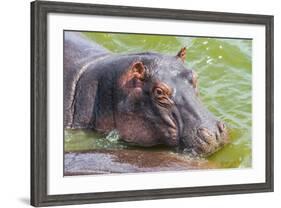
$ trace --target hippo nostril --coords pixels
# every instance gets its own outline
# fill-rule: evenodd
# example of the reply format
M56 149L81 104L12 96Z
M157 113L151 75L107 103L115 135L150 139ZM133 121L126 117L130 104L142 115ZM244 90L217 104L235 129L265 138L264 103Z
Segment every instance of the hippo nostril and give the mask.
M218 128L220 132L220 133L224 132L226 128L225 129L225 124L224 123L219 121L217 124Z

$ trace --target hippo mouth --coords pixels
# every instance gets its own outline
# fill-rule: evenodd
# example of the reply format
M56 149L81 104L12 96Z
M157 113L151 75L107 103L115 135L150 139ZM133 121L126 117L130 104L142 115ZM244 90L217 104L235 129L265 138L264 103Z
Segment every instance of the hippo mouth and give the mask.
M180 149L185 153L189 154L193 156L203 156L205 157L210 155L221 149L222 147L228 143L229 143L228 132L226 127L224 123L219 121L218 121L216 127L217 125L217 129L211 130L205 127L194 128L191 132L190 134L182 136L179 138L180 142Z

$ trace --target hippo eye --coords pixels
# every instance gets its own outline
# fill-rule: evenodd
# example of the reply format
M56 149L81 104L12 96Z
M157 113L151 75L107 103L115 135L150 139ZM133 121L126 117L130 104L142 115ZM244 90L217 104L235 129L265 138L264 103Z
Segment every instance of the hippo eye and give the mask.
M159 96L164 94L163 90L159 88L156 88L154 91L155 95L158 95Z
M171 100L170 95L171 97L171 92L166 90L169 90L167 89L163 89L159 87L155 87L153 91L156 103L161 106L167 108L174 104L175 103Z

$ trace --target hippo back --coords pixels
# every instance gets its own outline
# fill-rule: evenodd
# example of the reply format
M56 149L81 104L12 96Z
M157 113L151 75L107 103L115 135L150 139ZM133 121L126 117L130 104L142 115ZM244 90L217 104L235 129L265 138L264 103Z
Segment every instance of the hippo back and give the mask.
M73 117L75 109L75 97L77 93L76 87L81 77L85 72L90 64L101 58L105 56L109 53L106 49L99 45L89 40L84 36L80 33L76 32L65 32L64 35L64 126L67 128L72 127L73 121Z

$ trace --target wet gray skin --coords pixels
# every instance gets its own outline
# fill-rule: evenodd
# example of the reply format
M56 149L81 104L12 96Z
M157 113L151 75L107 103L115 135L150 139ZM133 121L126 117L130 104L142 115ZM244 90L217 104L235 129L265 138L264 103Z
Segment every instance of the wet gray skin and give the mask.
M151 146L163 144L176 148L181 151L196 155L206 156L212 154L228 142L227 130L224 123L215 118L202 104L198 95L197 75L194 71L186 68L184 64L185 48L176 55L165 55L157 53L113 54L100 46L89 41L80 34L73 32L65 32L64 53L64 128L87 128L106 133L114 129L118 131L122 139L129 143L142 146Z

